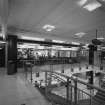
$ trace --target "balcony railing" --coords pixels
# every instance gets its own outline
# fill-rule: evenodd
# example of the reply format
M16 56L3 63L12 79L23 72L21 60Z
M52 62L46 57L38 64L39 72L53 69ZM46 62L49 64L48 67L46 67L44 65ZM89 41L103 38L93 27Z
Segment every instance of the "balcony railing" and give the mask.
M99 93L101 93L105 94L105 89L103 89L101 88L88 83L88 82L82 80L78 78L71 75L69 76L65 75L65 74L54 71L53 64L51 63L47 65L49 69L50 70L44 70L46 69L41 70L37 70L39 69L37 68L41 66L39 65L35 65L35 60L33 64L32 63L33 61L25 61L24 59L23 64L26 64L22 67L24 67L25 75L26 79L30 81L33 85L34 86L38 88L43 94L47 99L56 105L58 104L59 105L105 105L104 102L105 102L105 98L102 94L102 96L99 96ZM62 70L62 66L61 64L61 68ZM34 67L36 66L36 68Z

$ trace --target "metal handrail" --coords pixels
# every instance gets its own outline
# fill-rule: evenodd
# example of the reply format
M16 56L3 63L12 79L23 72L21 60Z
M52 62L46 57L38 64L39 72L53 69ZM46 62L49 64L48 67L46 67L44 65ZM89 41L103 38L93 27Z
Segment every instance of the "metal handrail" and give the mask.
M63 74L57 72L53 72L59 75L61 75L72 80L77 81L77 82L88 86L97 90L105 92L105 89L100 88L92 85L84 82L85 81L78 80L77 78L69 77Z
M79 83L83 84L90 87L100 91L105 92L105 89L99 88L101 87L94 86L90 84L85 82L73 77L73 76L70 77L61 73L59 73L54 71L52 72L60 76L63 76L65 78L72 79L70 80L77 81ZM39 72L51 72L53 71L46 70L44 70L42 71ZM22 61L36 61L34 60L19 60Z
M92 97L92 95L86 92L85 91L80 89L81 88L77 88L78 90L82 92L91 97ZM74 88L76 86L71 85L70 86Z
M105 89L100 88L92 85L88 83L86 83L83 81L79 80L76 78L67 76L61 73L56 72L54 71L52 72L53 71L44 70L40 72L51 72L57 74L66 78L70 79L74 81L78 81L77 82L85 85L95 89L100 91L105 92Z
M63 80L64 78L64 82L66 78L67 81L66 81L68 85L69 79L70 80L74 81L75 85L73 85L69 84L68 86L71 86L71 89L73 87L75 92L74 95L75 93L74 100L75 104L77 105L77 100L78 102L77 97L76 95L80 93L77 93L77 91L83 92L81 93L84 94L90 97L89 100L90 98L90 105L93 105L91 104L92 100L92 98L94 95L88 93L80 89L76 86L78 82L79 83L84 84L84 85L89 87L93 89L96 89L97 91L101 91L105 93L105 89L102 89L98 87L92 85L81 80L79 80L75 77L72 76L70 77L61 73L56 72L54 71L45 70L41 71L38 72L45 72L45 74L50 73L53 75L55 75L59 78ZM93 99L95 102L96 100ZM65 77L63 78L60 77ZM47 84L46 87L47 89ZM32 74L32 71L31 72ZM47 81L47 78L46 79ZM46 82L45 83L46 85ZM47 90L46 89L46 91L47 91ZM68 101L68 98L67 99ZM82 97L82 99L83 99L83 98Z

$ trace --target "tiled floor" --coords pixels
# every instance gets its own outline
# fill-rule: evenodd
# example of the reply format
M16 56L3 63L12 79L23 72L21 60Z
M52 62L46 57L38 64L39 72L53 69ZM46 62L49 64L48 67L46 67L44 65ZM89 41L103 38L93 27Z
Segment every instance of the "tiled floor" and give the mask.
M45 100L45 99L39 92L36 88L35 88L28 82L24 80L24 78L23 74L19 74L11 76L8 76L4 74L3 76L3 74L1 75L0 76L0 105L19 105L23 104L30 105L50 105L52 104ZM2 73L1 71L0 75L1 73Z

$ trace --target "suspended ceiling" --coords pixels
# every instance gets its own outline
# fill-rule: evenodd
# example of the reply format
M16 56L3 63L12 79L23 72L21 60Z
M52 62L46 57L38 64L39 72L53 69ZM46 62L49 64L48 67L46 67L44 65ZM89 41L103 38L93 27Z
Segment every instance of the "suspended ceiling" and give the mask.
M9 0L8 3L8 16L7 20L8 20L7 24L8 28L8 32L10 32L15 35L18 35L19 37L23 36L36 37L51 39L56 39L68 41L74 41L84 43L90 43L93 38L95 38L96 34L96 28L98 31L98 37L104 36L105 30L105 7L104 2L102 2L102 6L99 8L91 12L88 11L77 4L78 1L81 1L79 0ZM47 24L55 26L55 29L50 32L48 32L42 28L42 27ZM83 36L84 37L78 38L76 37L75 34L81 32L87 33ZM89 0L87 1L91 1L93 0ZM100 1L102 0L98 0Z

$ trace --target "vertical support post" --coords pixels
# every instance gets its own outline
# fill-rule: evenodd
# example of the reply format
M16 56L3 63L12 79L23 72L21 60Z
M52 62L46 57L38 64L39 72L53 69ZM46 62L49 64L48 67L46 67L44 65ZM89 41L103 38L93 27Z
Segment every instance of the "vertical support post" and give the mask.
M5 45L5 69L6 73L7 71L8 63L7 65L8 59L8 41Z
M3 40L6 41L7 33L7 28L8 14L8 9L9 11L8 6L8 2L10 1L6 0L0 0L0 14L1 28L1 33L0 38L1 36ZM5 70L7 73L7 69L8 65L7 66L8 58L8 45L6 42L5 47L5 59L4 57L5 61L4 59L5 63Z
M74 90L74 99L75 105L77 105L77 80L74 80L74 87L75 85Z
M61 69L61 73L64 73L64 65L65 61L64 56L65 58L64 52L63 50L62 57L63 57L62 62Z
M64 61L63 64L61 66L61 73L64 73Z
M47 98L47 72L45 72L45 94Z
M92 105L92 96L90 96L90 105ZM92 95L91 88L90 90L90 94Z
M70 91L71 95L70 99L71 98L70 102L71 100L71 105L72 105L72 83L71 86Z
M94 53L95 49L94 45L89 45L89 65L94 65Z
M50 75L49 80L49 84L48 84L50 88L52 82L52 78L53 68L52 60L51 62L50 67L50 73L49 77Z
M8 59L7 64L8 62L7 74L10 75L14 75L12 74L17 73L17 36L12 35L8 35Z
M32 76L32 64L30 65L31 71L31 84L33 79Z
M69 104L69 78L67 78L67 81L66 92L67 104Z
M27 71L27 65L24 64L24 67L25 77L27 81L27 73L28 69Z

